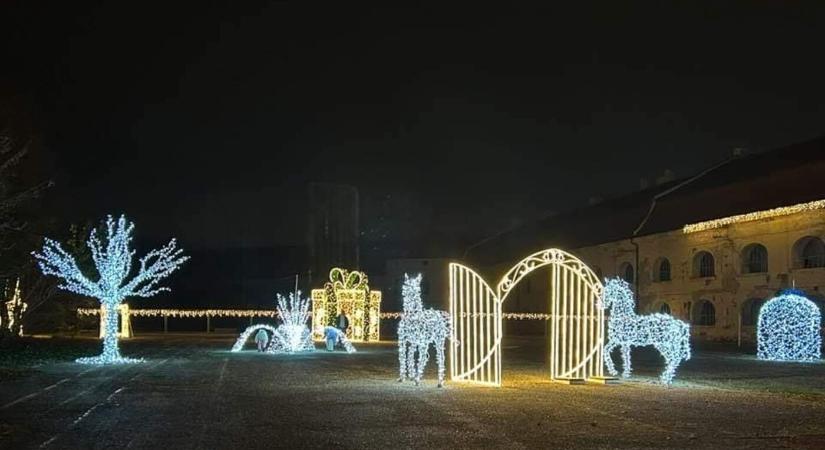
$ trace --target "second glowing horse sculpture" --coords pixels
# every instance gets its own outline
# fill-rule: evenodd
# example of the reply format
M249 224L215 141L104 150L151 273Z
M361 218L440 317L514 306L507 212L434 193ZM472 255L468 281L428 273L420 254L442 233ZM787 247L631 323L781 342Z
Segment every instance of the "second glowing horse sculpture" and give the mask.
M620 278L608 279L605 285L602 307L610 310L608 321L608 341L604 348L604 361L610 374L617 374L610 352L617 347L621 347L623 366L622 377L629 377L631 372L630 350L632 346L642 346L653 345L665 358L666 367L660 378L663 384L670 384L677 368L681 361L690 359L691 355L689 340L690 336L689 325L666 314L653 314L642 316L635 314L634 309L635 300L628 283Z
M444 311L423 308L420 285L422 277L420 273L412 278L405 274L402 288L403 304L403 311L398 328L398 336L400 375L398 381L402 382L407 378L413 379L417 386L420 382L428 359L429 344L433 345L436 351L436 359L438 367L438 387L442 387L444 382L445 364L444 357L445 343L450 335L450 315ZM416 369L415 358L416 350L418 354L418 364Z

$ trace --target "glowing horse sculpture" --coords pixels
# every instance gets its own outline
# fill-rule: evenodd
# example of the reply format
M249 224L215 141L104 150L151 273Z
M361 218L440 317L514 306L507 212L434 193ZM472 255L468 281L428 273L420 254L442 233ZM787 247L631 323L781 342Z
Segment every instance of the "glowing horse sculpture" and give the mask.
M655 314L640 316L634 313L635 302L629 284L620 278L606 280L602 308L610 310L608 321L608 341L604 349L604 361L610 374L615 376L617 372L611 357L611 351L621 346L623 365L622 377L629 377L631 373L630 351L632 346L642 346L653 345L665 359L666 367L660 378L663 384L670 384L677 368L681 361L690 359L689 325L666 314Z
M405 273L402 289L403 303L403 311L398 328L398 336L400 375L398 381L402 382L407 378L414 379L416 386L420 383L428 358L429 345L433 344L435 348L438 367L438 387L443 387L445 367L444 356L445 342L450 335L450 317L447 312L431 309L423 309L420 287L422 277L421 273L411 278ZM418 351L418 368L415 367L415 355Z

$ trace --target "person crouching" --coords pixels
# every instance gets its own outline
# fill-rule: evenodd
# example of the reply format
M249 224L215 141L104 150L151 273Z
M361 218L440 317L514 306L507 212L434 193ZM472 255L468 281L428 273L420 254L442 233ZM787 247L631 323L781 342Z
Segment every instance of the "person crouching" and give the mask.
M267 343L268 343L269 339L268 333L264 329L260 329L256 334L255 339L257 346L258 351L261 352L265 351Z

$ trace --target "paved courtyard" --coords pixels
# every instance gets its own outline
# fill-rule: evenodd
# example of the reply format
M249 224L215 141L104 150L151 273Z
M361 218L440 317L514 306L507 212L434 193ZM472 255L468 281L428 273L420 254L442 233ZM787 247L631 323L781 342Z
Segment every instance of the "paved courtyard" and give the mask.
M775 364L760 362L747 355L700 349L678 372L676 384L669 389L654 383L660 364L655 353L634 351L634 366L640 376L619 385L565 386L546 380L541 339L511 339L505 344L504 388L498 389L448 383L444 389L436 389L432 362L424 385L397 384L397 355L393 343L360 345L356 354L318 352L296 356L261 355L251 351L228 353L234 336L169 336L142 337L122 344L123 354L148 358L144 364L92 368L67 362L50 362L19 370L5 370L0 385L0 448L261 448L294 447L352 448L463 447L530 448L647 448L651 447L754 448L825 448L825 364ZM80 350L94 355L98 343L82 339ZM46 348L48 340L36 343Z

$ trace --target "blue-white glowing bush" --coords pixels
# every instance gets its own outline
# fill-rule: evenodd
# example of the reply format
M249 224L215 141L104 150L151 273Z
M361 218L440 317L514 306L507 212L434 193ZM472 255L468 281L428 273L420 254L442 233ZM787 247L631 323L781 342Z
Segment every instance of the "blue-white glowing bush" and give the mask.
M666 314L654 314L643 316L636 315L634 311L635 302L633 294L628 283L619 277L605 281L602 308L610 310L608 321L608 341L604 349L604 361L610 374L616 376L617 372L610 353L617 347L621 347L623 366L622 377L630 377L631 370L630 347L652 345L663 355L667 367L660 376L662 383L671 384L676 369L682 360L689 360L691 355L689 339L690 339L689 325Z
M130 248L134 224L121 215L117 222L109 215L106 222L106 236L101 239L98 235L96 228L92 230L87 243L98 274L96 282L81 272L74 258L62 248L59 242L46 238L43 248L40 253L32 252L41 270L45 275L54 275L62 280L60 288L82 295L97 298L107 313L100 319L105 321L104 347L101 355L90 358L79 358L76 362L90 364L104 364L137 362L141 360L120 357L118 345L118 306L128 297L150 297L169 288L158 286L161 281L179 268L188 258L177 248L175 238L162 248L153 250L140 259L138 271L130 278L135 251Z
M445 341L450 335L450 315L444 311L423 308L420 286L422 275L411 278L405 273L402 289L403 303L403 311L398 328L399 360L400 372L399 382L403 381L408 377L419 384L429 357L428 353L429 345L433 344L436 351L436 358L438 366L438 386L443 387L445 369L444 356ZM418 354L418 365L416 370L415 359L416 350Z
M785 361L814 361L820 358L821 347L820 324L821 318L819 309L816 304L803 296L801 292L788 290L765 303L760 310L758 322L757 337L758 344L757 357L762 360Z

